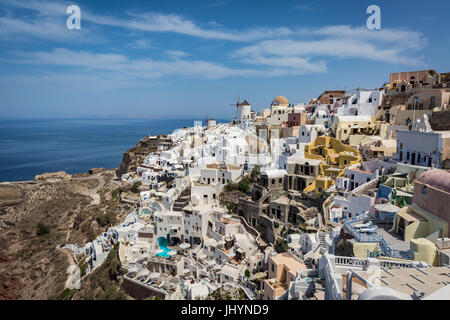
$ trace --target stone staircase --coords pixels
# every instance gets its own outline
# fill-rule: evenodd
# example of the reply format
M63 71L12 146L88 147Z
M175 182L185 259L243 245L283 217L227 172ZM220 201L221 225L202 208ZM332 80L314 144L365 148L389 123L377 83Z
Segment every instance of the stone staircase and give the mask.
M188 205L191 197L191 188L190 186L185 189L184 189L176 200L173 205L173 211L182 211L183 208Z

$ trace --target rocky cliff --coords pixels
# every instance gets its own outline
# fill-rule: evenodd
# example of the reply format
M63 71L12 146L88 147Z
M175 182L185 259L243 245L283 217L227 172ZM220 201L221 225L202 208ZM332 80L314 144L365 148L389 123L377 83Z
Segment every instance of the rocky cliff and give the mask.
M34 181L11 183L0 183L0 299L39 299L58 298L62 294L67 276L66 270L69 264L75 264L67 249L58 249L61 244L73 243L83 244L93 239L111 224L124 218L131 209L119 202L119 190L120 182L115 179L115 173L112 169L95 174L86 174L69 175L63 172L38 175Z
M138 166L143 163L144 160L149 153L157 151L159 147L163 146L172 147L172 142L169 136L161 135L156 137L146 137L140 140L136 145L136 146L124 152L123 157L122 163L116 171L116 176L120 179L123 174L130 172L135 172Z

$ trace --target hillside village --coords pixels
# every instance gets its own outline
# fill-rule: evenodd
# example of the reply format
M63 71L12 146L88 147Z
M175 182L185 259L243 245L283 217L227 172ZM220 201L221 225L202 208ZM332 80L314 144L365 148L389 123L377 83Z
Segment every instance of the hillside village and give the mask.
M120 264L120 288L129 298L178 300L193 299L305 300L432 299L450 299L450 76L431 70L391 73L388 82L373 90L326 90L318 98L305 103L292 104L285 96L276 96L264 109L254 110L247 100L236 102L236 117L229 123L218 123L213 119L176 130L171 134L145 137L135 148L124 154L124 161L117 171L116 196L120 204L130 210L95 237L85 242L61 243L60 249L70 253L83 267L81 282L76 272L67 276L66 288L79 288L72 292L73 298L82 298L75 292L83 286L83 281L110 262L113 253Z

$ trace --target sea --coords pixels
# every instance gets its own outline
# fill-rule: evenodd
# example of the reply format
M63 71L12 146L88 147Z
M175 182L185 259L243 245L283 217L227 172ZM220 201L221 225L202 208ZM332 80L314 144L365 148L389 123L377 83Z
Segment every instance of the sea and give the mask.
M196 119L31 119L22 120L0 119L0 182L33 180L36 175L46 172L66 171L71 174L86 172L92 168L117 168L120 164L125 151L135 146L139 139L149 135L168 134L179 128L193 126ZM217 123L229 122L227 120L217 120Z

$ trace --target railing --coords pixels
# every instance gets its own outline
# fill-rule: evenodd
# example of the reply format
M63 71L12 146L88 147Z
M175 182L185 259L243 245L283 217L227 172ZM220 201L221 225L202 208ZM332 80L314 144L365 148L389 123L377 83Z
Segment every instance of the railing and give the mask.
M387 260L378 260L381 267L384 268L388 269L396 267L401 268L413 268L414 266L415 265L411 262L407 262L409 261L402 262Z
M353 218L347 219L344 222L344 228L359 242L374 243L378 243L383 254L389 257L410 260L414 260L414 252L410 250L402 250L392 249L385 240L382 235L368 235L360 233L352 224L369 218L366 212ZM379 229L376 226L375 230Z
M339 256L335 256L334 259L335 264L337 265L356 266L361 267L365 267L367 263L367 259L361 258L349 257Z

